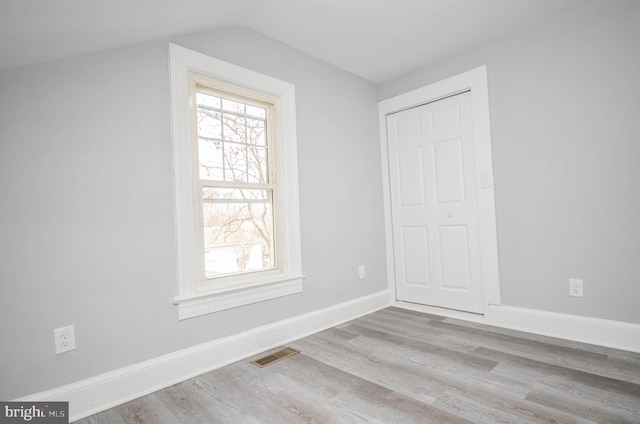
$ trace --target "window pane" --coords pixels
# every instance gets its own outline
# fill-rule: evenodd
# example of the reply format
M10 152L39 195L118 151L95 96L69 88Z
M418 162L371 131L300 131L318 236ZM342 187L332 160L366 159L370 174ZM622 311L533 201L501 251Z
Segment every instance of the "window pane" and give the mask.
M245 142L246 136L246 131L245 118L236 115L224 113L222 120L224 125L223 132L224 140L232 141L240 143L241 142Z
M224 173L224 180L226 181L247 182L247 149L246 145L230 143L224 143L224 164L225 168Z
M208 106L208 107L220 109L221 105L221 99L218 97L203 93L199 92L196 95L196 103L199 105Z
M262 147L253 145L249 145L247 150L248 154L248 182L263 183L269 183L267 154L266 149Z
M198 143L199 171L199 178L206 179L221 180L224 178L223 163L223 153L221 145L221 141L199 138Z
M204 249L205 261L205 277L212 278L227 274L261 270L275 267L272 231L273 225L271 190L245 189L226 189L206 187L203 190Z
M225 111L227 111L234 112L238 114L243 115L245 114L245 104L243 103L238 102L226 99L222 99L222 106Z
M246 143L265 145L266 144L265 129L265 121L247 118L246 121L247 129L246 134Z
M266 119L266 109L264 108L254 106L250 105L246 105L246 114L249 116L264 119L262 120Z
M221 114L220 112L212 111L205 109L199 108L197 114L197 129L199 137L203 137L221 139L222 137L222 131Z
M215 96L208 93L198 92L196 98L198 104L196 117L197 121L198 150L199 158L199 175L201 179L231 182L269 183L267 125L266 119L267 113L267 108L247 104L237 101Z

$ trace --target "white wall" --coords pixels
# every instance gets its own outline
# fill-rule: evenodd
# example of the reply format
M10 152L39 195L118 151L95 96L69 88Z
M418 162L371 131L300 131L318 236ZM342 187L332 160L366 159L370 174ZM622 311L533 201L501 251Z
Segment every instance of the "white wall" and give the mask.
M606 319L640 323L640 79L640 1L607 0L591 2L538 25L494 40L479 47L385 84L379 88L379 99L385 99L485 64L488 72L499 252L503 303L507 305ZM568 297L568 278L584 279L584 298Z
M306 276L304 293L179 322L172 299L177 293L176 281L167 40L0 72L0 279L0 320L3 340L0 344L0 399L12 399L45 390L211 340L349 300L385 289L386 282L376 86L249 30L232 28L169 40L186 47L296 84L303 264ZM53 328L75 324L78 349L60 356L54 355ZM367 279L358 280L357 265L367 266Z

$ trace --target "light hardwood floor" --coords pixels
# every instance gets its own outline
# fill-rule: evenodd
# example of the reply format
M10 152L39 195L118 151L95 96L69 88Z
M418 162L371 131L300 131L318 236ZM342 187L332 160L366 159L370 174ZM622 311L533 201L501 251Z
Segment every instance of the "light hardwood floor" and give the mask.
M105 423L116 424L268 423L273 424L306 423L374 423L395 424L418 423L640 423L640 354L555 339L408 311L396 308L388 308L289 344L302 353L261 369L245 360L195 378L79 421L83 424Z

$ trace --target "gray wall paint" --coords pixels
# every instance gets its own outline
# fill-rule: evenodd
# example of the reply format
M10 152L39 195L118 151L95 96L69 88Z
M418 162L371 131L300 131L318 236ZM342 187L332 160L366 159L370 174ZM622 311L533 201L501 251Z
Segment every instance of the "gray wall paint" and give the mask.
M0 73L0 249L4 253L0 265L2 342L0 346L0 399L10 399L59 386L194 345L386 289L386 279L376 86L249 30L232 28L170 40L179 44L296 84L303 266L306 277L304 293L179 322L172 299L176 294L175 246L167 41L145 44ZM58 357L54 353L52 329L74 323L78 349ZM358 280L357 265L367 266L367 279Z
M492 41L477 48L383 85L379 89L379 99L385 99L485 64L488 72L501 283L503 304L585 316L640 323L640 158L640 1L607 0L592 2L531 28ZM584 298L568 297L568 278L584 278Z

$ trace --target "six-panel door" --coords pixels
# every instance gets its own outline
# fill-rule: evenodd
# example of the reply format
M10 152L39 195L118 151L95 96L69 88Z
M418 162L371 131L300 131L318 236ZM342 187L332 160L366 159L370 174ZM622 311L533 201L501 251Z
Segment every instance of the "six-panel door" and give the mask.
M475 192L476 179L470 96L468 92L431 103L392 114L387 117L396 285L398 300L478 313L482 313L482 292L477 211Z

